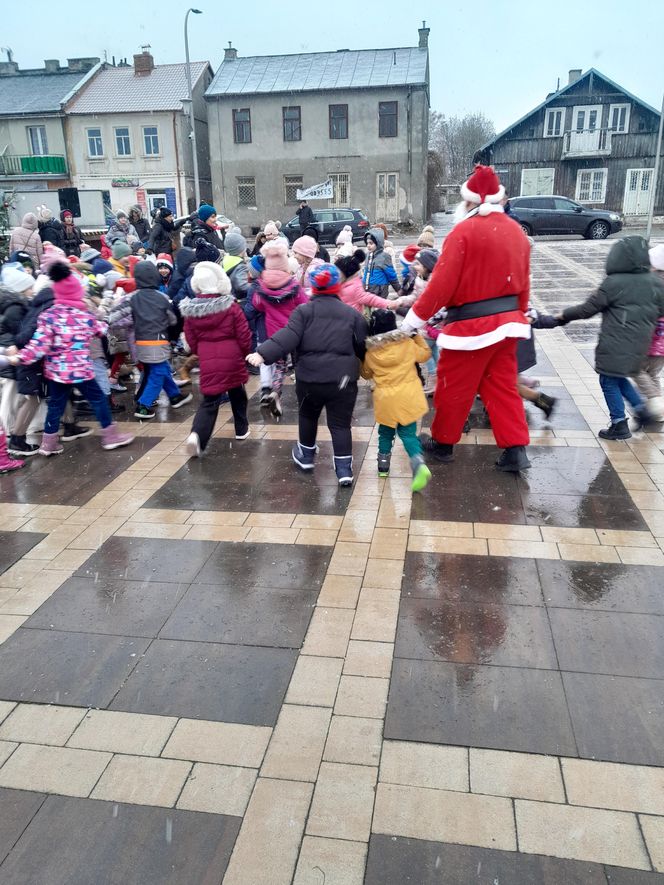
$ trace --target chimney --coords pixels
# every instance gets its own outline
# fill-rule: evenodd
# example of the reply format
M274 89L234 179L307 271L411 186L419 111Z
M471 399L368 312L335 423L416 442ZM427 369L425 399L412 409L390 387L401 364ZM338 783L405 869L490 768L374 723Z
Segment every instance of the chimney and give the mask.
M236 61L238 53L236 49L232 47L232 43L233 42L229 41L229 45L224 51L224 61Z
M11 61L2 61L0 64L0 76L8 76L19 73L19 66L17 62Z
M426 27L426 21L422 21L422 28L418 29L419 39L419 48L428 48L428 40L430 32L430 29Z
M146 76L150 74L154 68L154 59L150 52L150 45L142 47L142 53L133 55L134 69L135 76Z
M582 69L570 69L569 72L568 85L570 85L576 81L581 77L582 73Z
M60 64L58 59L49 59L44 61L45 73L55 73L59 72L60 68Z
M77 73L85 73L92 69L101 60L97 57L80 57L67 60L67 68L70 72Z

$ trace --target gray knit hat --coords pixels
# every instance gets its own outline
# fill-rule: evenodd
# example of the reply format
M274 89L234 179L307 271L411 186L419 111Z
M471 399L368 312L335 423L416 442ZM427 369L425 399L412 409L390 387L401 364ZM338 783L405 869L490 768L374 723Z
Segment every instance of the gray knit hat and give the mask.
M224 249L229 255L236 256L240 256L247 250L247 244L246 240L239 231L234 231L226 234L224 241Z

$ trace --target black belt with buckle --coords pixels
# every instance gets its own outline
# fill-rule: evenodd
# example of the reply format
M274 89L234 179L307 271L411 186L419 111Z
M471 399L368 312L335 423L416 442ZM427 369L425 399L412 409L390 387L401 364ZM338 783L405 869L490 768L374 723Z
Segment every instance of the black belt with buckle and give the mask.
M445 325L459 321L473 319L519 310L519 300L517 295L507 295L488 299L478 302L474 302L455 307L449 307L447 313Z

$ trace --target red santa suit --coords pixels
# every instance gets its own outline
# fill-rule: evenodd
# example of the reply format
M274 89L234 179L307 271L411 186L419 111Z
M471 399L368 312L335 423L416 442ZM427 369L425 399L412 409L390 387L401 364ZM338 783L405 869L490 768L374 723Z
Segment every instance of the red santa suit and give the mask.
M437 342L440 351L434 400L435 416L431 427L433 441L450 446L458 442L475 397L478 392L488 412L497 444L503 448L528 445L529 437L523 403L517 391L516 347L519 338L530 338L530 327L525 314L529 302L530 244L520 228L504 214L500 201L504 198L504 189L491 168L479 166L460 191L463 199L480 205L469 216L455 226L444 242L443 249L426 289L405 318L405 327L418 328L442 308L447 308L448 316Z

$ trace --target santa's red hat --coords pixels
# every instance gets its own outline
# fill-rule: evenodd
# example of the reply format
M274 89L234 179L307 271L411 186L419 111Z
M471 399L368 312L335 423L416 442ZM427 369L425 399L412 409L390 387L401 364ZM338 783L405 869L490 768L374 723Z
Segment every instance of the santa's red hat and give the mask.
M493 167L478 165L471 176L460 188L461 197L467 202L479 204L479 215L487 215L496 210L495 208L505 198L505 190L493 168Z

